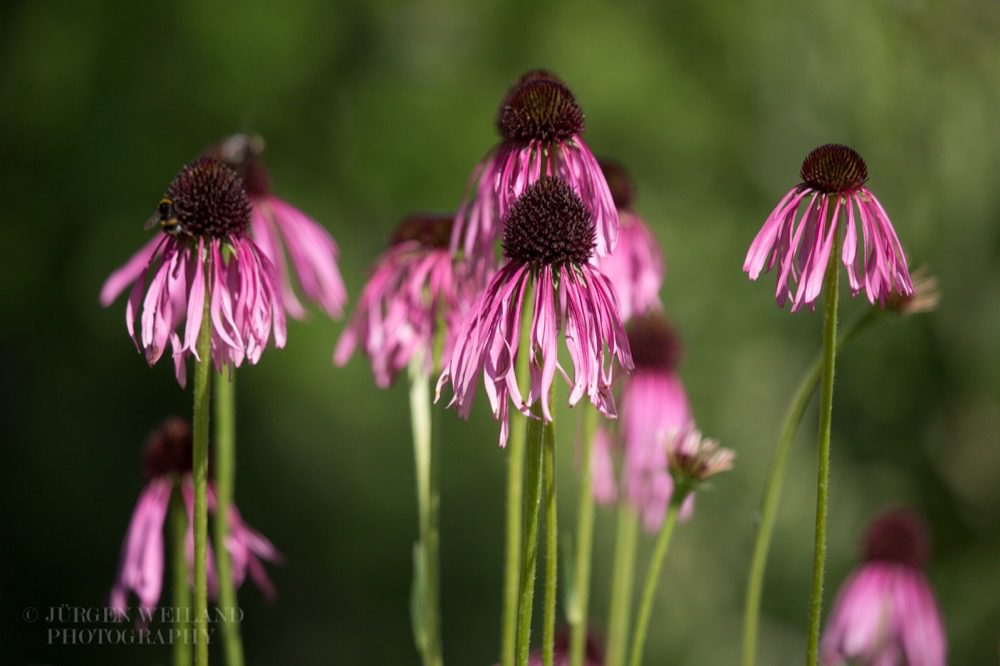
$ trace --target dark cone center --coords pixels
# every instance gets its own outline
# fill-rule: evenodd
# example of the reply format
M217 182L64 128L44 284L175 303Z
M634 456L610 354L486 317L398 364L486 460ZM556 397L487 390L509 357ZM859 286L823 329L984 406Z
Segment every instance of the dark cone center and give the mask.
M544 78L545 71L527 74L508 92L498 113L498 128L502 136L509 140L537 140L542 142L565 140L577 134L582 134L585 128L583 112L569 88L556 78Z
M570 187L559 179L543 177L529 187L514 203L503 221L503 246L505 255L512 260L545 264L556 264L567 261L582 265L591 258L595 244L595 227L590 213L586 206Z
M145 476L150 479L172 474L183 474L192 471L193 449L192 430L190 424L182 418L174 417L164 422L161 427L151 433L147 439L145 449Z
M607 183L616 207L621 210L631 208L634 200L634 189L632 181L628 173L620 163L614 160L600 158L599 164Z
M449 246L454 218L450 216L430 214L415 214L404 219L394 231L390 241L390 246L410 241L416 241L426 248L431 249L445 249Z
M814 189L827 193L846 193L854 191L863 186L868 178L867 168L864 161L858 153L849 147L837 144L827 144L812 151L804 160L800 170L800 176L805 183Z
M205 236L221 238L245 233L251 220L252 208L241 179L234 171L219 161L211 158L199 158L182 169L170 185L164 198L170 213L176 218L178 232L194 236Z
M675 371L680 361L682 346L678 334L663 316L653 313L632 318L626 326L626 333L636 369L640 370L668 373Z
M864 547L865 561L887 561L902 564L922 570L928 560L929 540L925 524L914 512L904 509L898 509L886 514L874 522L867 532Z
M244 188L248 196L261 196L267 194L270 190L270 176L261 158L264 145L264 139L257 135L236 134L229 137L206 151L204 156L219 160L236 172L243 182Z

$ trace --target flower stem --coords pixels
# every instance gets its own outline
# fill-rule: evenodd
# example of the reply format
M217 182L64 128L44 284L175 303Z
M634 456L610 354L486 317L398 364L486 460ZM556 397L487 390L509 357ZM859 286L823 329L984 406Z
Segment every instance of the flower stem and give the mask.
M191 604L191 598L186 550L187 514L179 487L172 492L169 511L170 536L172 564L173 603L176 609L174 627L177 636L185 636L188 628L183 621L188 615ZM173 666L191 666L192 656L189 643L178 639L173 645Z
M501 662L503 666L513 666L515 662L521 566L521 535L523 478L527 421L531 421L516 411L511 420L511 433L507 447L509 452L507 487L505 566L501 648ZM526 323L522 328L516 364L516 378L520 386L527 386L530 379L530 328ZM528 290L522 312L531 312L533 308L534 293Z
M807 666L817 665L821 614L826 544L826 528L832 410L837 330L839 235L835 230L831 253L825 279L823 332L823 358L820 388L818 448L816 518L812 590L810 608Z
M639 534L638 527L638 514L623 496L619 501L611 589L611 596L608 625L608 641L605 662L606 666L624 666L634 581L634 567Z
M543 439L547 437L545 431L551 429L539 418L529 418L526 431L526 451L524 481L524 508L521 561L521 574L518 613L517 652L517 662L519 666L526 666L529 654L537 555L539 508L542 493Z
M207 589L207 505L208 449L211 391L211 339L212 325L209 309L210 298L206 295L203 317L196 344L197 357L201 360L196 361L194 371L193 402L193 461L192 472L194 492L193 511L194 551L193 568L194 572L195 666L208 666Z
M652 557L646 579L639 612L633 636L631 653L630 666L640 666L645 640L648 629L654 598L661 569L677 519L680 507L688 493L687 489L678 485L675 490L663 525L660 531Z
M596 432L598 411L588 404L583 410L583 453L581 461L581 474L578 503L578 518L575 571L573 581L574 594L572 607L568 613L571 625L570 666L583 666L587 632L591 560L593 543L594 503L591 462L594 436Z
M768 553L774 526L783 483L785 467L790 447L808 404L819 382L822 369L823 357L820 352L802 379L789 407L765 483L759 511L759 523L755 539L751 565L747 583L744 617L742 666L754 666L755 660L762 592ZM837 339L836 348L839 353L849 340L877 319L881 310L870 308L852 322Z
M543 626L543 666L553 666L554 654L557 580L558 546L555 453L555 432L554 423L549 423L544 427L543 457L544 501L545 506L546 562Z
M437 577L438 543L439 539L437 521L438 497L437 488L434 482L436 462L433 458L431 402L428 378L425 374L422 355L418 355L411 363L409 369L411 421L413 436L420 539L416 546L420 555L415 558L415 564L420 569L414 571L414 628L415 638L425 666L439 666L442 662L440 642L440 627L438 607L439 589Z
M222 610L221 628L223 652L227 666L242 666L244 662L243 646L237 612L238 602L231 569L232 565L228 547L230 531L230 513L234 495L235 475L235 374L231 373L228 379L224 373L217 373L214 384L215 438L214 475L215 479L216 511L214 519L214 537L219 596L219 604Z

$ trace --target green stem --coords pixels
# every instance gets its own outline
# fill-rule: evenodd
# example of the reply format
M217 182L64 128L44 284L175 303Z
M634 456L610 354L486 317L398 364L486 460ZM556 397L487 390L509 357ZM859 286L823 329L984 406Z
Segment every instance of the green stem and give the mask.
M826 528L832 412L836 342L839 271L839 234L835 230L829 263L825 278L823 334L823 359L820 389L817 478L816 519L812 590L810 608L807 665L813 666L817 665L819 641L826 544Z
M533 605L533 598L537 560L537 544L539 513L542 491L542 473L543 439L547 437L545 431L552 428L539 418L529 418L527 423L524 493L524 511L522 541L520 590L518 610L517 655L517 665L524 666L528 663Z
M646 578L638 617L633 636L631 653L630 666L640 666L643 650L659 576L666 553L677 519L680 507L688 493L687 489L678 485L673 495L666 518L659 534Z
M762 593L768 554L784 479L784 473L790 447L810 400L818 385L822 369L823 355L819 353L802 379L788 410L765 483L759 511L759 522L754 545L745 601L742 666L753 666L755 661ZM870 307L850 325L838 338L836 345L838 354L851 339L879 317L881 310Z
M543 666L553 666L554 656L558 553L558 540L555 453L555 430L554 423L550 423L544 428L543 458L544 498L546 522L545 526L546 538L546 567L543 624Z
M221 628L223 651L227 666L243 666L244 660L237 597L231 570L231 557L227 546L230 533L230 508L233 502L235 481L235 449L236 445L235 424L235 373L226 378L225 373L217 373L214 384L215 400L214 408L215 414L214 468L216 503L216 511L214 519L214 537L219 596L219 604L222 610Z
M187 514L179 488L175 488L171 496L169 512L169 523L172 566L173 602L176 610L174 628L177 636L185 636L188 628L184 621L190 611L191 597L186 550ZM190 646L186 641L176 640L173 645L173 666L191 666L192 656Z
M194 561L195 659L196 666L208 666L207 589L207 506L208 450L211 391L211 339L212 325L209 309L210 298L206 293L203 317L196 345L198 359L195 363L193 393L193 457L192 474L194 490L193 524L194 538Z
M583 453L581 463L581 476L578 503L578 518L575 571L573 581L574 594L573 605L568 614L571 625L570 666L582 666L584 662L588 616L591 560L593 543L594 499L592 487L592 457L593 441L596 433L598 410L590 406L584 406L583 419Z
M518 600L520 588L523 474L527 423L531 421L516 411L510 422L510 436L507 446L509 454L507 485L505 568L501 648L501 662L503 666L513 666L515 662ZM516 376L519 386L529 386L530 356L528 352L530 343L530 327L523 324L516 364ZM533 307L533 291L526 294L526 302L522 312L531 312Z
M614 554L608 629L608 641L605 662L606 666L624 666L626 645L631 610L634 579L634 569L639 532L638 514L623 497L619 501Z
M423 358L420 354L411 362L409 370L411 421L413 437L420 537L417 547L421 553L414 561L422 570L414 572L415 580L420 582L414 588L418 598L412 602L419 605L413 618L417 644L422 654L424 666L440 666L442 659L440 651L438 608L437 554L438 550L437 511L438 498L436 486L433 482L435 465L433 459L431 401L429 386L429 378L425 376Z

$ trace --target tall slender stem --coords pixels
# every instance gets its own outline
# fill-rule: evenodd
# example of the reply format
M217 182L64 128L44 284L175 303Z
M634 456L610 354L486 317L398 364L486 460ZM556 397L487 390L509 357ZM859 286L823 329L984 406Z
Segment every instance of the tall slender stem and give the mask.
M186 636L188 628L185 623L191 604L191 597L186 548L186 538L188 523L187 514L179 488L175 488L170 499L169 516L173 595L173 603L176 609L174 625L175 636ZM190 644L183 640L175 640L173 644L172 666L191 666L192 656Z
M194 549L194 561L195 659L196 666L208 666L207 596L207 508L208 446L210 421L211 377L211 341L212 325L209 309L210 298L206 295L202 322L196 344L198 360L194 369L193 406L193 459L192 472L194 491L193 513Z
M244 660L237 597L232 572L231 556L227 547L230 533L230 508L233 502L235 481L235 449L236 445L235 424L235 372L228 377L223 373L218 373L215 378L214 391L215 404L214 473L215 480L216 512L214 518L214 540L220 605L222 613L220 624L225 661L228 666L243 666Z
M557 586L558 542L555 452L555 432L554 423L550 423L545 428L543 446L543 466L546 548L546 567L543 624L543 666L553 666L554 656L556 601Z
M686 489L678 485L673 494L667 515L658 537L645 582L640 608L633 636L631 652L630 666L640 666L643 650L659 576L667 550L677 519L680 507L688 493Z
M501 649L501 662L503 666L514 666L515 660L518 614L518 600L520 589L521 559L522 501L526 430L528 419L515 410L510 423L511 433L507 446L509 455L507 485L505 566ZM516 377L520 386L528 386L530 369L530 326L522 325L516 369ZM528 290L522 312L531 312L533 308L533 292Z
M789 407L765 483L759 511L759 522L754 545L745 601L742 666L753 666L755 661L761 601L767 558L783 483L784 473L790 447L808 404L819 382L822 369L823 356L821 351L803 377ZM836 346L838 354L850 339L877 319L881 310L870 308L854 320L838 338Z
M573 607L567 612L571 625L570 666L582 666L585 652L589 606L590 573L593 542L594 500L592 485L592 452L597 423L598 411L592 406L584 405L583 418L583 433L580 483L578 503L578 516L575 571L573 578Z
M532 621L533 604L537 557L539 509L542 493L543 442L545 431L552 427L538 418L529 418L526 433L526 451L524 481L524 508L522 542L521 573L518 613L517 650L517 662L519 666L525 666L528 662Z
M617 519L608 627L608 641L605 662L606 666L623 666L625 660L633 591L635 560L639 533L638 514L623 497L619 502Z
M823 358L820 388L818 448L816 518L812 590L810 608L807 665L813 666L817 665L821 616L826 544L826 528L832 411L837 329L837 317L839 270L839 233L834 230L834 238L825 280L823 333Z
M421 569L414 572L415 580L420 582L415 586L416 599L412 602L418 605L414 614L414 629L425 666L441 666L438 609L437 553L438 547L436 488L432 481L435 464L433 459L431 400L429 386L429 378L425 376L423 357L419 354L411 363L409 368L411 421L413 437L420 537L417 547L419 554L414 563Z

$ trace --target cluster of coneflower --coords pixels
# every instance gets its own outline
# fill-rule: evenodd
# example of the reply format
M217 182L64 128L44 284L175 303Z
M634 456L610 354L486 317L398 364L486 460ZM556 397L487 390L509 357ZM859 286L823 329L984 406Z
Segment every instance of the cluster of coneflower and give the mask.
M404 218L375 264L333 358L341 366L358 350L369 358L376 385L386 387L408 370L420 532L414 552L413 628L423 664L442 664L437 471L442 453L432 433L432 405L447 388L459 415L468 419L481 380L508 460L505 571L499 653L501 664L640 664L661 568L675 524L692 516L696 487L732 465L734 453L700 434L678 372L681 344L659 301L665 262L655 234L633 207L634 186L620 163L596 159L584 141L584 112L566 84L550 72L536 69L517 80L501 101L496 123L501 140L475 168L455 214L415 214ZM275 546L244 524L233 504L234 368L258 362L273 333L275 347L285 345L285 317L306 313L295 291L336 318L348 299L336 264L338 247L322 226L271 193L259 138L237 135L211 148L176 175L147 226L160 230L137 255L108 279L100 297L105 306L131 283L126 316L129 334L152 365L170 345L178 381L184 387L194 360L194 419L169 421L148 440L147 486L133 515L111 604L124 610L131 589L145 608L157 605L164 568L163 526L171 512L174 571L192 571L195 629L201 632L209 595L235 608L235 590L247 574L271 591L261 560L279 560ZM778 269L777 303L812 309L825 286L824 359L804 383L785 428L794 432L808 398L820 383L820 491L817 498L817 558L810 630L810 664L817 660L826 507L824 454L828 453L836 333L837 259L845 264L852 293L897 310L919 307L901 246L884 210L866 186L867 170L857 152L829 144L810 153L801 168L802 181L781 201L751 245L743 268L755 280L763 269ZM913 518L891 520L867 551L892 574L863 576L864 591L844 593L823 643L823 663L896 663L890 655L930 666L944 663L945 640L915 548L924 548ZM570 405L582 408L579 498L572 573L558 575L554 420L560 384ZM596 640L589 605L594 502L618 506L608 625ZM765 493L748 591L744 663L753 663L760 588L787 443L783 437ZM634 622L632 592L640 527L658 537ZM538 561L544 566L542 637L532 652L532 617ZM243 663L238 622L223 622L223 654L228 664ZM563 615L569 631L557 636L556 582L570 581ZM212 480L209 473L209 415L213 364L216 372ZM189 603L188 576L175 580L177 605ZM195 661L207 664L208 641L195 641ZM214 554L208 545L207 512L214 512ZM877 614L881 623L877 632L861 626ZM905 595L920 596L921 604L898 604ZM912 637L915 624L923 631L919 646Z

